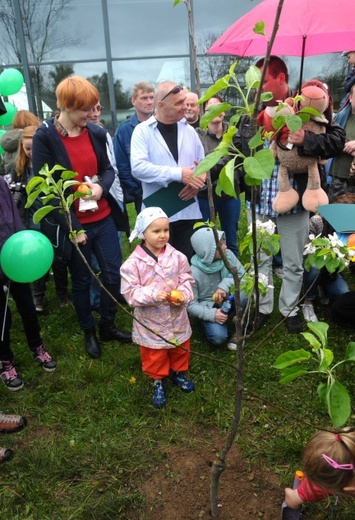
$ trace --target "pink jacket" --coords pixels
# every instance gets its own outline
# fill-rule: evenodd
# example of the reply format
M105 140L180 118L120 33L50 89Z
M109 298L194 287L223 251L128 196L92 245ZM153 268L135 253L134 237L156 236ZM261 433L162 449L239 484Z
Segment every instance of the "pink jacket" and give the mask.
M185 255L175 249L168 243L165 250L160 254L157 262L138 245L121 267L121 291L130 306L134 307L134 316L143 323L169 340L173 339L181 343L189 339L192 333L186 307L193 299L193 293L191 285L194 281L189 264ZM174 348L134 320L132 333L133 341L139 345L155 349ZM156 297L158 290L170 291L177 289L185 296L185 305L179 307L171 305L167 302L157 302Z

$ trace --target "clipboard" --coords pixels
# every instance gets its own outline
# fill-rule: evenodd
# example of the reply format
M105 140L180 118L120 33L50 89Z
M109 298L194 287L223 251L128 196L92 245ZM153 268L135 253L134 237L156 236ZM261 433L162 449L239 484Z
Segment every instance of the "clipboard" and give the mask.
M185 186L185 184L174 181L168 185L168 187L160 189L147 197L143 199L143 204L147 207L153 207L151 206L159 207L166 213L169 218L175 214L183 210L191 205L195 203L195 198L192 198L187 201L182 200L178 195Z
M338 233L355 233L355 204L350 204L343 203L339 204L329 204L316 207L319 212L328 222L335 230Z

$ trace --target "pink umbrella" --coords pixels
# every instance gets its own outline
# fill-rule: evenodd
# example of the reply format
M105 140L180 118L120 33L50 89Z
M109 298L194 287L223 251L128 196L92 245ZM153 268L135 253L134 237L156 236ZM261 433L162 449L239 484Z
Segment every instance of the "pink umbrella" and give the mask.
M303 61L305 56L337 52L355 49L355 0L284 0L277 33L272 50L272 54L278 55L301 56L301 79L303 68ZM250 56L262 56L266 54L267 42L271 35L279 0L264 0L238 20L218 38L208 50L207 54L221 54L236 55L241 57ZM261 21L265 22L266 37L254 33L253 29L256 23Z

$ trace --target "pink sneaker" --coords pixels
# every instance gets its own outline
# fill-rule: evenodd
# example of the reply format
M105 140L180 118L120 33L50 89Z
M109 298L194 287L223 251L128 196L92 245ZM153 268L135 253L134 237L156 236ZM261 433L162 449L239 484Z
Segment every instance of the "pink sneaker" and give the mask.
M44 345L40 345L32 354L35 360L36 361L42 366L45 371L50 372L54 371L56 368L57 364L56 360L54 360L45 348Z
M23 380L18 376L17 371L12 361L0 361L0 376L6 387L11 391L15 391L19 390L23 388L24 384Z

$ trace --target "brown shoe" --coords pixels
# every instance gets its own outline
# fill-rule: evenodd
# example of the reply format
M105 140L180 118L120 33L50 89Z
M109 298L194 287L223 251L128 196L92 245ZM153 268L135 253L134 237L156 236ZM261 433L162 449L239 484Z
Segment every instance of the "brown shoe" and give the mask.
M0 463L6 462L10 461L13 457L14 456L14 452L11 450L6 448L0 447Z
M22 430L26 426L27 422L26 418L22 416L18 415L6 415L0 412L0 433L13 433Z

